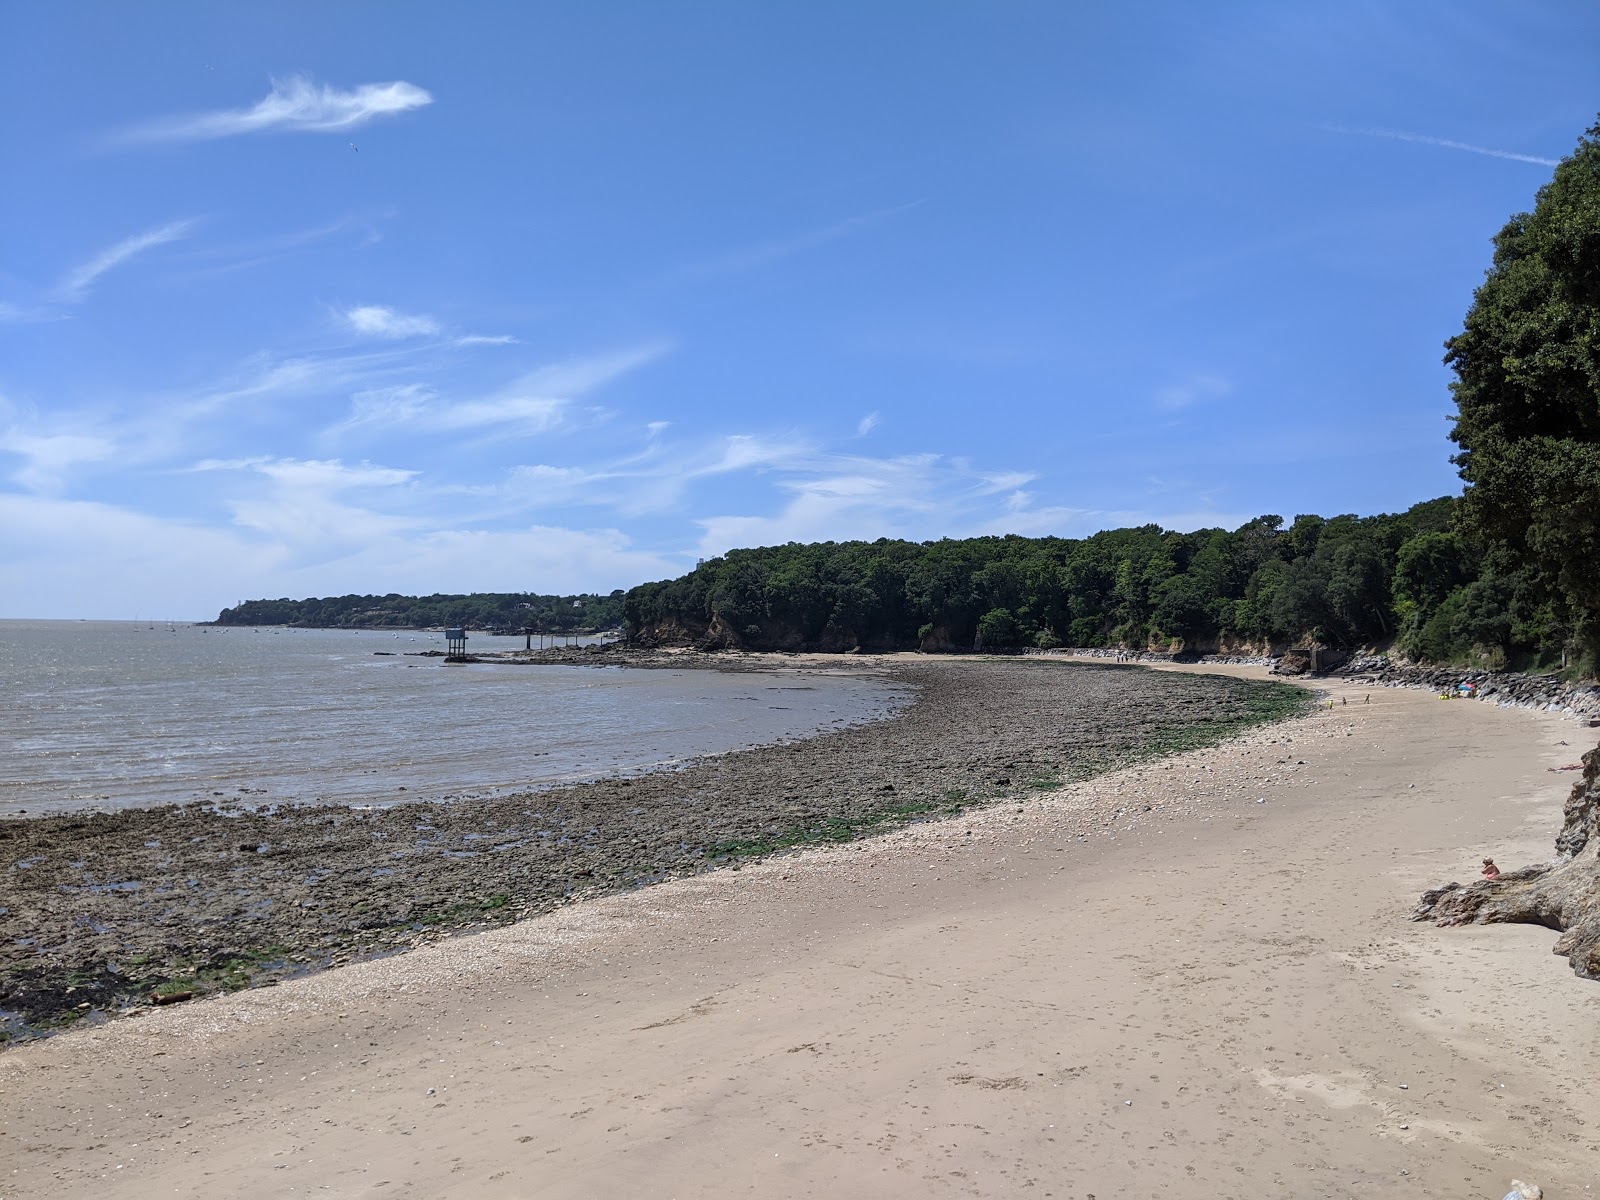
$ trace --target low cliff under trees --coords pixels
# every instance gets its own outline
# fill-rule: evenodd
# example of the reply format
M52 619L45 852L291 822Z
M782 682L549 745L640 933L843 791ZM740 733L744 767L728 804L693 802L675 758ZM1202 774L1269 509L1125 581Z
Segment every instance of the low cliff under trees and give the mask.
M1567 626L1534 576L1487 552L1480 538L1456 528L1457 501L1444 497L1389 516L1299 516L1287 527L1278 515L1262 516L1234 530L1166 531L1154 525L1107 531L1082 539L1008 537L801 544L732 551L675 580L643 585L627 593L623 607L629 631L636 638L763 649L969 650L1032 647L1180 644L1189 650L1311 641L1347 649L1397 638L1402 651L1433 661L1475 660L1492 666L1537 666L1559 661Z

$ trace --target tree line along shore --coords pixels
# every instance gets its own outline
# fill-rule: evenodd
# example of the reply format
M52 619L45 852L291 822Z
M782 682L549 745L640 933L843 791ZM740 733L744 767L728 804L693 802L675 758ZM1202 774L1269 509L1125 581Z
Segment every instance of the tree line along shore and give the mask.
M1018 537L799 544L731 551L677 578L613 594L632 641L757 649L959 649L1062 645L1242 649L1246 643L1311 641L1346 648L1390 641L1414 661L1528 669L1559 668L1569 677L1594 677L1600 667L1600 243L1600 123L1593 125L1538 191L1532 211L1513 215L1493 238L1493 260L1458 333L1445 343L1457 415L1450 435L1464 491L1391 515L1254 519L1237 529L1173 533L1152 525L1079 539ZM1588 979L1600 976L1600 758L1600 747L1585 754L1552 861L1426 894L1416 916L1448 924L1467 921L1531 921L1564 931L1557 948Z
M247 602L220 614L218 624L451 625L506 629L597 630L624 622L631 639L765 650L923 649L927 650L1108 645L1200 649L1314 643L1344 648L1391 643L1412 661L1595 674L1600 666L1600 336L1600 127L1597 122L1539 190L1532 211L1514 215L1495 236L1493 262L1446 354L1457 411L1450 437L1465 491L1385 516L1260 516L1238 528L1176 533L1153 525L1107 531L1083 539L1006 537L781 545L731 551L675 578L601 596L389 596Z
M1316 643L1345 649L1391 643L1411 661L1526 669L1559 666L1575 625L1569 608L1529 566L1513 564L1462 528L1460 499L1445 497L1380 517L1261 516L1237 528L1179 533L1151 525L1105 531L1084 539L1008 536L914 542L888 539L736 549L677 578L602 595L559 596L511 593L409 597L394 595L248 601L220 613L216 624L375 628L462 627L511 631L594 632L623 625L634 642L757 650L888 651L1130 646L1210 651Z
M222 626L281 626L315 628L388 629L425 629L449 627L519 633L527 629L560 634L593 633L621 627L623 592L619 589L607 594L546 595L529 593L436 594L423 596L353 594L325 598L249 600L222 610L212 624Z

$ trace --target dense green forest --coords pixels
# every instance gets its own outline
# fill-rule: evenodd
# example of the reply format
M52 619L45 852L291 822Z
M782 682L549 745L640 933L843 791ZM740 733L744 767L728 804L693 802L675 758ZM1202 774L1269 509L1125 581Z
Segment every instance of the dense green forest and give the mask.
M1513 216L1494 239L1493 263L1467 314L1462 331L1448 342L1446 360L1457 376L1452 388L1458 412L1452 438L1460 449L1453 460L1466 484L1461 513L1463 530L1536 577L1569 617L1572 643L1591 671L1600 668L1600 125L1595 124L1555 169L1552 180L1539 190L1533 211Z
M221 613L218 623L502 628L601 629L624 621L632 638L760 648L1005 649L1067 645L1244 649L1312 642L1345 649L1390 644L1414 660L1534 668L1561 665L1593 674L1600 663L1600 125L1593 127L1538 193L1533 211L1513 216L1494 239L1494 260L1458 334L1445 343L1458 413L1452 438L1465 491L1386 516L1262 516L1234 530L1166 531L1153 525L1103 532L1084 539L993 537L915 543L885 540L742 549L703 563L685 576L605 596L351 596L320 600L252 601Z
M515 593L488 593L415 597L393 594L247 601L219 613L215 625L294 626L325 628L426 628L456 626L477 630L520 631L529 626L542 631L562 633L595 632L621 626L623 593L619 590L607 595L586 594L562 596Z
M1527 664L1558 656L1570 623L1565 612L1526 569L1517 570L1457 529L1458 500L1441 497L1399 514L1370 517L1302 515L1286 526L1278 515L1262 516L1234 530L1167 531L1153 525L1102 532L1084 539L990 537L917 543L888 540L784 546L736 551L704 563L683 578L634 588L624 600L630 634L770 648L952 649L1122 645L1206 649L1310 642L1349 649L1394 640L1413 658L1471 658Z
M1085 539L994 537L915 544L888 540L739 550L702 564L686 577L634 588L624 605L630 635L758 647L905 648L945 649L1123 645L1205 649L1313 642L1346 649L1391 643L1412 659L1538 668L1557 664L1592 674L1600 664L1600 127L1596 124L1538 192L1532 212L1514 215L1494 239L1493 262L1446 354L1458 415L1451 435L1465 491L1391 516L1260 517L1235 530L1166 531L1154 526L1104 532Z

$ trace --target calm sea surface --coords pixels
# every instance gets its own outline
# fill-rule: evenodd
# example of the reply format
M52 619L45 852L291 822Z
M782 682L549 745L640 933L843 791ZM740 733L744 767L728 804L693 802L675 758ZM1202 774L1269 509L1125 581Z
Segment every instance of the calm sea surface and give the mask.
M911 698L889 685L861 678L550 666L454 665L406 654L444 647L442 634L233 628L142 622L0 621L0 813L112 808L222 797L254 803L434 799L665 767L699 756L786 739L883 717ZM520 649L522 639L473 634L469 650Z

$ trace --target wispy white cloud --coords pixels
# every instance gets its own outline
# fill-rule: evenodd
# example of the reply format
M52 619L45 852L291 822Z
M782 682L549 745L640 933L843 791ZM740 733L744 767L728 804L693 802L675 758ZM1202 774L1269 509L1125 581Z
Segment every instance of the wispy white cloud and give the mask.
M355 214L314 226L243 241L225 242L196 247L174 254L174 261L186 265L191 275L210 276L244 270L305 252L342 236L357 249L365 248L383 241L381 223L394 215L392 211L378 211L373 213Z
M504 481L477 489L482 495L497 499L506 511L533 511L559 506L593 506L610 508L626 518L678 510L691 487L698 481L740 473L760 474L814 461L820 453L812 443L795 438L731 435L683 443L661 440L667 423L655 422L645 427L649 442L639 452L603 461L579 465L526 464L512 469Z
M436 398L435 392L428 385L414 383L387 387L363 389L352 395L349 416L329 432L334 435L364 426L390 428L414 424L425 415Z
M9 302L0 302L0 324L26 324L62 320L67 319L67 315L58 310L39 306L20 305Z
M1002 471L991 473L980 473L974 484L974 491L980 495L997 495L1004 492L1014 492L1037 478L1033 473L1017 471Z
M1217 527L1234 529L1250 519L1250 515L1203 508L1178 511L1147 509L1107 509L1061 505L1033 506L1033 495L1020 491L1007 498L1006 512L987 518L967 530L968 534L1073 537L1084 537L1103 530L1155 524L1167 529L1185 532Z
M365 462L351 466L339 460L315 460L262 456L252 456L243 458L202 460L188 469L194 472L232 471L253 471L280 484L300 489L330 492L359 487L391 487L413 482L420 473L414 470L384 467Z
M1558 164L1558 159L1493 148L1412 132L1379 127L1349 127L1333 124L1323 126L1329 131L1342 134L1386 139L1462 151L1495 158L1544 166L1554 166Z
M683 277L692 278L738 274L762 268L852 236L893 217L923 205L924 199L862 213L810 229L731 251L691 266L681 273Z
M697 520L702 532L698 552L702 557L723 553L734 547L779 544L783 542L900 537L916 540L981 532L997 515L997 497L1030 481L1033 475L1018 471L979 472L963 459L930 454L877 457L831 453L798 454L771 463L777 492L788 497L777 512L767 515L718 515Z
M272 79L269 94L252 107L182 115L149 122L129 130L121 140L135 142L208 140L238 135L274 131L347 132L380 118L394 116L432 104L434 98L425 89L404 81L364 84L348 89L316 84L309 76L298 75L283 79Z
M394 591L411 595L453 591L511 591L537 580L541 589L556 592L602 591L680 574L690 563L635 547L628 536L615 528L579 529L540 525L493 529L438 520L419 525L377 528L355 507L317 513L317 520L358 520L360 537L330 543L306 537L290 521L264 529L248 506L232 527L160 517L109 504L0 492L0 550L8 571L28 580L26 594L19 587L0 594L0 615L15 617L124 618L138 614L180 619L208 619L225 606L249 597L329 595Z
M420 472L365 463L348 465L338 459L318 460L262 456L239 459L202 461L190 469L196 472L243 472L264 481L261 487L226 500L235 524L291 547L317 547L316 553L331 555L374 539L426 528L429 523L422 517L394 511L393 501L385 501L382 507L352 503L343 498L346 493L368 493L407 488L418 479Z
M440 322L429 315L404 313L385 305L362 305L340 311L337 316L350 330L362 336L395 341L419 337L433 337L444 332ZM449 338L449 344L456 347L498 346L521 345L521 340L510 334L463 334Z
M363 336L392 340L434 335L439 332L439 324L431 317L401 313L389 307L377 305L365 305L346 310L341 315L344 322L355 332Z
M334 436L369 427L447 432L492 428L523 436L547 431L564 423L575 401L666 354L671 344L657 341L606 354L568 360L532 370L502 388L480 397L458 398L442 395L429 385L412 383L394 387L364 390L353 397L350 415L328 432Z
M856 433L859 438L866 435L879 425L881 420L879 411L872 411L858 421Z
M948 536L1006 535L1082 537L1102 529L1157 523L1167 528L1187 530L1220 525L1233 529L1247 517L1200 508L1185 511L1111 510L1056 504L1036 505L1035 495L1024 487L1037 477L1021 470L977 470L965 459L929 454L879 458L814 451L794 453L767 461L781 504L769 514L726 514L697 519L702 533L695 553L705 558L738 547L814 541L892 537L920 540Z
M183 423L228 410L242 400L287 399L320 396L332 397L395 375L412 360L409 352L402 348L347 354L280 357L268 354L252 355L232 375L178 396L165 398L162 415L163 421Z
M716 554L734 546L855 537L957 535L1005 508L1004 494L1017 492L1036 476L1019 470L978 471L966 459L930 454L878 457L831 450L800 434L738 434L709 439L665 441L652 431L648 442L636 453L609 461L572 464L532 464L515 467L503 481L476 490L487 499L499 500L505 513L580 506L604 507L623 517L681 515L702 528L698 554ZM742 489L758 509L778 500L778 511L769 514L731 513L694 517L696 489L704 482L731 476L745 477Z
M190 521L161 518L106 503L0 492L0 546L8 573L28 580L26 592L19 587L0 593L6 616L124 618L140 614L165 618L209 618L222 607L248 597L283 593L265 586L285 565L282 555L232 531Z
M1219 376L1208 374L1193 374L1180 381L1158 389L1154 398L1157 407L1167 412L1176 412L1203 401L1217 399L1230 393L1233 389L1231 382Z
M46 409L46 416L0 402L0 427L8 423L25 438L19 445L55 456L41 461L25 478L30 486L43 487L50 481L140 469L170 467L195 455L238 444L241 433L247 444L258 444L264 429L280 422L297 407L350 394L351 389L401 372L407 363L404 353L385 349L379 352L279 359L269 355L254 355L224 377L178 389L130 395L107 394L83 398L77 405L58 404ZM90 444L74 440L89 435L113 449L103 456ZM52 439L38 447L25 439ZM74 452L71 462L60 460L61 453Z
M133 235L109 247L66 273L54 290L53 297L59 301L71 303L81 301L100 277L147 250L184 238L195 223L191 220L179 220Z
M790 470L777 485L789 498L778 511L769 515L718 515L697 520L702 532L697 552L707 558L738 547L781 544L786 542L914 536L930 523L926 516L941 505L935 480L940 475L938 455L921 455L892 459L842 457L816 463L809 471Z
M0 454L16 455L23 463L10 473L11 480L28 491L54 494L62 489L67 475L73 468L85 464L108 461L116 455L116 443L104 437L78 433L46 433L28 432L14 425L0 431Z
M999 536L1011 534L1025 536L1079 536L1100 529L1144 522L1118 518L1125 515L1131 518L1132 514L1115 514L1093 509L1056 505L1034 508L1031 493L1019 491L1006 498L1006 511L980 523L973 533Z

